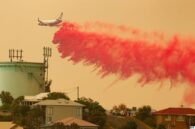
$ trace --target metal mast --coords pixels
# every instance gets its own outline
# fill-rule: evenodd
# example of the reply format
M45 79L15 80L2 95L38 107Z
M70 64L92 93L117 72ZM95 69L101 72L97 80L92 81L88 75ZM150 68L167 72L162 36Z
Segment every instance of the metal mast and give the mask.
M50 86L52 81L50 80L48 80L48 70L49 64L48 66L48 61L52 54L52 49L48 47L44 47L43 49L43 53L44 61L43 59L44 66L44 70L45 74L44 78L45 82L44 80L45 84L44 85L45 87L45 92L50 92Z
M13 62L13 60L15 57L17 61L24 61L22 59L23 55L21 54L23 54L23 50L21 49L9 49L9 54L10 62Z

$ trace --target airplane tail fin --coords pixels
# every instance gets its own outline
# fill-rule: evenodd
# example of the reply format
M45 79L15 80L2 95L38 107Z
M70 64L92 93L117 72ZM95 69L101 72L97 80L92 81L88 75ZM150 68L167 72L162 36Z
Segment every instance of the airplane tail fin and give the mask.
M63 15L63 11L58 18L58 20L62 20Z

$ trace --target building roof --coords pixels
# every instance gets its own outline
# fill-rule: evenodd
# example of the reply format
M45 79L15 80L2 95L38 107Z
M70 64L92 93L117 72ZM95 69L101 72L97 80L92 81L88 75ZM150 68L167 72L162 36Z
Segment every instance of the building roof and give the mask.
M41 62L33 62L19 61L14 61L10 62L12 61L8 61L6 62L0 62L0 65L11 65L22 64L33 65L31 64L38 65L45 65Z
M76 102L64 99L58 99L56 100L43 100L35 104L33 104L33 106L40 105L49 106L53 105L54 106L76 106L81 107L85 106L81 104Z
M23 128L19 126L14 124L15 123L9 122L0 122L1 128L6 129L23 129Z
M54 123L57 123L61 122L62 123L66 126L70 125L74 123L81 127L96 127L99 125L96 125L87 121L86 121L72 117L67 117L69 118L66 118L62 120L57 121Z
M195 115L195 109L189 108L179 107L181 108L169 108L157 111L152 114L156 115Z
M24 96L24 100L27 101L35 101L42 100L44 98L48 96L49 92L44 92L46 93L41 93L34 96Z

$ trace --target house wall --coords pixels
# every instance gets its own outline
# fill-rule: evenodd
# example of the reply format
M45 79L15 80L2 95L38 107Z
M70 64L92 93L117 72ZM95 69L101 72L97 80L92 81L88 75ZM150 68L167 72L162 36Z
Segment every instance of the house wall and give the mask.
M163 116L159 115L154 117L156 118L156 124L158 125L162 123L163 123Z
M82 107L74 106L46 106L46 110L45 117L46 118L45 123L52 122L50 121L54 122L68 117L74 117L80 119L82 119Z
M154 117L156 118L156 124L158 125L162 123L165 123L163 124L167 125L167 129L188 129L188 126L186 120L187 119L185 116L185 121L179 121L177 120L177 116L171 116L171 117L170 121L169 121L165 119L165 115L158 115Z

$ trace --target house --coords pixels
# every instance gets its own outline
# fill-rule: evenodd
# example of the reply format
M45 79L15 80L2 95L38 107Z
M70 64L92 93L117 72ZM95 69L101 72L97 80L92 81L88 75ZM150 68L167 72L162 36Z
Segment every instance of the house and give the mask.
M125 109L127 110L119 110L113 109L113 111L112 109L110 113L113 115L118 116L128 116L135 117L137 113L137 110Z
M129 114L131 114L128 116L135 117L138 112L137 110L131 110Z
M66 126L69 126L74 123L75 124L77 124L80 128L81 129L98 129L98 125L96 125L92 123L79 119L73 117L69 117L55 122L53 123L47 124L41 127L41 129L51 129L51 126L55 124L56 123L62 123Z
M74 117L78 119L82 119L82 108L85 106L83 105L73 101L62 99L58 99L56 100L43 100L39 102L32 105L32 107L35 106L41 106L44 110L45 114L44 118L45 116L45 124L53 122L66 118L70 117Z
M47 93L41 93L34 96L24 96L24 100L22 101L22 105L30 106L38 102L39 102L48 96L49 92L45 92Z
M152 114L155 116L156 121L156 125L163 124L168 128L166 129L194 129L195 127L195 109L182 107L178 107L180 108L168 108L157 111Z

